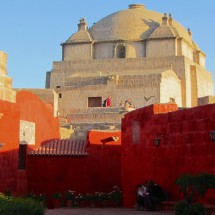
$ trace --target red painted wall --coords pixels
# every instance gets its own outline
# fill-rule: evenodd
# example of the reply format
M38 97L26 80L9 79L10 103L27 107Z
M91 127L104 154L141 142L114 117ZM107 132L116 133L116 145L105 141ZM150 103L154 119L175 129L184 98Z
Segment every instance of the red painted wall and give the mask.
M67 190L75 190L77 194L80 193L87 193L99 191L110 192L115 185L120 186L121 144L121 139L116 142L109 139L113 136L117 136L120 138L121 134L120 132L108 132L90 131L88 136L89 144L87 151L89 156L83 157L77 157L57 156L53 157L49 156L28 156L28 192L33 191L37 194L41 193L45 193L48 198L48 206L51 207L50 197L52 193L57 192L63 193Z
M27 183L26 170L18 170L19 146L19 138L20 120L25 120L35 122L36 132L36 136L35 138L36 142L34 146L28 147L28 151L38 147L45 141L48 139L59 138L59 132L58 119L53 117L53 109L52 111L49 104L49 106L45 104L35 95L29 92L25 91L21 91L17 93L17 99L16 103L7 102L7 101L0 100L0 113L4 113L0 121L0 143L4 143L3 149L0 149L0 192L5 192L3 191L9 190L13 192L18 195L23 194L27 192Z
M0 100L0 111L3 115L1 119L0 120L0 143L3 143L4 145L0 150L0 192L8 190L16 190L16 182L18 175L18 153L19 131L19 110L16 104Z
M175 111L177 107L174 108L174 104L156 104L151 106L127 113L122 122L122 185L124 196L124 207L132 207L135 202L135 189L137 184L142 183L149 179L151 179L162 186L172 199L178 199L181 195L175 183L176 178L186 173L195 174L205 172L215 174L214 156L215 152L215 142L211 142L209 132L215 129L215 105L202 106L194 108ZM211 191L206 199L208 203L215 203L215 192ZM157 137L161 138L160 147L155 147L153 139ZM165 113L169 111L175 112ZM138 128L140 132L138 136ZM132 131L134 135L132 138Z

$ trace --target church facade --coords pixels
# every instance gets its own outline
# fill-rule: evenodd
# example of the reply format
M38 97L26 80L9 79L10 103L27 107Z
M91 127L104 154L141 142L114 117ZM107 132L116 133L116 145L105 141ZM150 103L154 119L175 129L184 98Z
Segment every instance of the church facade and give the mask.
M141 4L131 4L128 9L116 12L102 19L89 28L87 26L86 19L81 19L78 25L78 31L71 36L67 41L62 44L62 61L53 62L53 67L51 71L47 72L46 83L46 88L55 88L59 95L59 112L63 116L69 113L74 113L79 111L84 108L97 107L101 107L103 100L110 95L112 100L112 106L117 107L127 99L130 98L137 108L142 107L155 103L161 103L176 102L179 107L193 107L198 105L198 98L208 96L214 96L214 84L212 79L212 75L206 68L206 56L192 39L192 33L172 18L171 14L162 14L148 10Z

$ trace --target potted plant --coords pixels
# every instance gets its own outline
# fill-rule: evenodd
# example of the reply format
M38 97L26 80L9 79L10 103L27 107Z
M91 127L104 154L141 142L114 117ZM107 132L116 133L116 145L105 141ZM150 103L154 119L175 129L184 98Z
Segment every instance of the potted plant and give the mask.
M37 195L37 201L38 201L44 204L44 206L46 201L46 197L45 193L40 193L42 194Z
M99 198L101 202L101 206L103 207L107 207L108 202L109 198L109 197L108 193L103 193L102 191L99 195Z
M111 191L111 196L110 196L112 201L113 201L114 206L117 207L121 207L122 205L122 193L121 189L117 186L114 186L112 193Z
M98 194L96 191L95 193L91 194L93 193L89 194L87 194L87 199L88 199L90 203L90 207L94 208L95 206L96 208L96 203L98 200L99 199Z
M78 198L79 196L78 200L79 198L79 207L84 207L89 206L88 203L88 195L86 194L79 194Z
M215 175L206 173L201 173L201 174L193 176L188 174L183 175L176 180L176 184L180 186L180 190L183 194L184 198L184 200L177 203L175 207L175 215L209 215L210 213L204 206L204 205L199 202L200 197L204 197L204 196L208 189L212 188L215 189Z
M60 192L54 192L51 196L54 209L55 208L59 208L61 203L62 196Z
M67 207L73 207L74 205L75 195L75 191L67 190L65 193L65 198L67 201Z

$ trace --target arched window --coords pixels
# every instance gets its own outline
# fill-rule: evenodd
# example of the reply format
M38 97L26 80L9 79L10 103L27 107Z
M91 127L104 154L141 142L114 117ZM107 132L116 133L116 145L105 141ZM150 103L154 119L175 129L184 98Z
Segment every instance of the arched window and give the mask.
M126 56L126 49L124 45L121 44L117 46L116 49L116 58L125 58Z

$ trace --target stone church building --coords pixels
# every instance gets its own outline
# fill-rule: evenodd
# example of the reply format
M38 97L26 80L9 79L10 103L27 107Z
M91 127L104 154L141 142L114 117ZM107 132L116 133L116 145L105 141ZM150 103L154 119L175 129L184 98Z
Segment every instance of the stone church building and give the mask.
M59 112L62 117L68 114L80 113L90 108L101 107L104 99L110 94L113 107L118 108L126 99L130 98L137 108L143 107L155 103L161 103L176 102L179 107L193 107L198 105L198 98L214 95L214 84L212 79L212 75L206 68L206 55L197 45L193 40L191 31L184 28L181 24L174 20L171 14L163 14L146 9L144 5L140 4L132 4L125 10L119 11L105 17L89 28L85 19L81 19L78 25L78 31L71 35L69 39L62 43L62 61L53 62L53 67L50 72L47 72L46 83L46 88L51 88L56 90L59 96Z
M136 185L150 179L161 185L170 195L173 200L178 200L182 197L174 181L185 172L194 174L202 172L215 173L214 157L215 149L215 104L202 105L215 102L212 74L205 69L205 55L192 40L191 31L186 29L178 23L169 15L146 10L144 5L132 4L128 9L114 13L104 18L88 29L85 19L81 19L78 25L78 31L69 38L62 46L63 55L61 62L54 62L52 70L47 73L46 84L47 89L12 89L12 78L8 77L7 66L7 54L0 51L0 192L11 191L17 196L23 196L34 191L38 194L45 193L47 197L47 203L51 205L51 197L53 193L58 192L64 193L71 189L79 193L109 192L113 186L120 185L123 192L123 207L133 207L135 200ZM121 112L120 105L129 97L138 109L129 113ZM215 205L215 189L206 196L206 203ZM102 101L111 95L112 107L102 108Z

